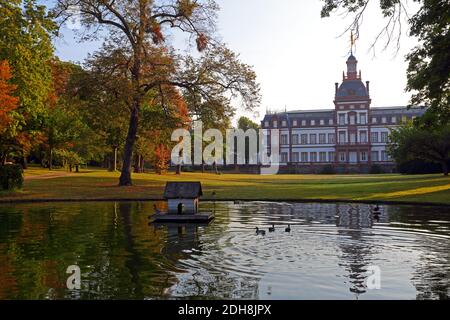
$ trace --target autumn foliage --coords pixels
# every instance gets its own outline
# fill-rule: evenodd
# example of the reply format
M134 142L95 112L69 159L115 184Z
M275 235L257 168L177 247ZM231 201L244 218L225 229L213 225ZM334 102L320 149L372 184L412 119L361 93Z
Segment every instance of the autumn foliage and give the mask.
M155 169L156 173L161 174L167 171L169 164L170 156L171 152L169 148L163 144L159 144L156 148L155 153Z
M12 78L12 74L11 69L7 61L0 61L0 132L4 130L10 123L12 121L10 113L12 111L18 107L18 98L12 95L16 88L16 86L9 83L10 79Z

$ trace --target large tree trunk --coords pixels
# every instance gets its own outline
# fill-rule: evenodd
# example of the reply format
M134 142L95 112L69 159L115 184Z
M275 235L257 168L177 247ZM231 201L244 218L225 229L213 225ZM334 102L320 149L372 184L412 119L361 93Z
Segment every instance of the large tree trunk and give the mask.
M119 183L119 186L132 186L131 172L132 160L134 144L135 144L138 127L140 101L137 97L134 102L130 118L129 127L124 150L122 170Z
M449 170L448 165L446 161L444 161L441 163L444 175L447 176L449 175Z

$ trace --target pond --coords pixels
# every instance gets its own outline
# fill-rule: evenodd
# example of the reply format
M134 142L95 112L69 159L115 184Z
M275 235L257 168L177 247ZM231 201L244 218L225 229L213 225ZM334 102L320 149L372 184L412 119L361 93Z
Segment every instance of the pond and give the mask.
M147 217L153 213L155 202L86 202L77 203L17 204L0 206L0 299L169 299L173 298L206 299L450 299L450 208L383 205L378 219L371 214L369 204L234 202L201 203L201 211L215 211L216 219L208 225L149 225ZM66 283L68 277L67 268L72 265L79 266L81 273L81 290L68 289ZM256 234L255 226L266 230L266 236ZM275 227L274 233L267 230L273 223ZM291 232L284 232L289 223Z

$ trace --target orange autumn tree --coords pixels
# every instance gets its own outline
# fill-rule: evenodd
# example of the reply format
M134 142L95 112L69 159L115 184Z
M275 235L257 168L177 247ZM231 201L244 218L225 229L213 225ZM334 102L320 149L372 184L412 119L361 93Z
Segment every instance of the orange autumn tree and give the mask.
M12 95L16 88L17 87L9 82L12 77L12 73L8 61L0 61L0 133L4 132L12 122L11 111L15 110L18 106L19 99Z
M148 100L147 105L143 108L143 112L141 128L135 150L135 172L143 172L143 163L144 159L149 160L155 169L156 173L161 174L167 171L169 167L171 150L174 144L171 140L172 131L179 128L189 128L191 121L188 108L183 96L178 89L173 86L166 85L161 87L158 95L151 96Z

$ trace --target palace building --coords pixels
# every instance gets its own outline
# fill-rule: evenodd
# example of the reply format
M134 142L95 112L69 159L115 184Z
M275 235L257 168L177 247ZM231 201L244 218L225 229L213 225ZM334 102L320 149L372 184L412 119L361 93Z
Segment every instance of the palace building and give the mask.
M420 116L425 112L425 108L389 107L383 107L371 108L371 102L369 81L363 82L361 78L361 71L357 71L357 59L351 54L347 61L347 72L343 74L342 84L335 83L334 109L288 111L280 113L272 113L266 114L261 124L262 129L267 129L269 137L271 129L278 129L280 137L280 172L299 173L318 173L323 171L324 167L331 164L337 173L367 173L374 164L378 165L386 172L391 172L395 170L395 164L389 156L386 149L389 137L390 129L395 127L406 121Z

